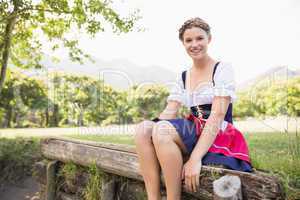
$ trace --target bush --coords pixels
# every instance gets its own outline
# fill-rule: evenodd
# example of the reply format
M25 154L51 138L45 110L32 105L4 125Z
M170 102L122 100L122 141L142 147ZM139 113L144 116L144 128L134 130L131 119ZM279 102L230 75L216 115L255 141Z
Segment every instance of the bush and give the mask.
M14 139L0 138L0 175L1 173L0 180L0 186L6 181L13 183L27 176L32 175L32 167L35 162L41 159L41 155L39 149L39 139L30 139L18 138Z

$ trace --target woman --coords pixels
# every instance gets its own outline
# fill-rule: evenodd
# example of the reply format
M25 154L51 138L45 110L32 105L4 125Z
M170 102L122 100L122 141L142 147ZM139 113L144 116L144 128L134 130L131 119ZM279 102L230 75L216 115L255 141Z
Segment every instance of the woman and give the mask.
M251 172L251 168L247 145L241 133L232 126L232 103L236 98L235 94L234 77L233 69L229 63L218 62L209 56L207 52L208 46L211 41L210 27L205 21L199 18L194 18L185 22L179 30L179 37L188 55L192 58L193 64L191 68L180 75L167 100L167 106L157 119L150 121L144 121L137 126L135 139L141 174L143 175L148 197L149 200L156 200L161 199L160 192L160 166L164 176L167 192L167 200L174 200L180 199L181 193L182 179L187 190L196 192L199 185L199 178L202 164L213 164L222 165L231 169ZM176 119L176 115L181 105L187 106L191 109L191 113L188 117ZM183 163L183 154L190 155L188 161Z

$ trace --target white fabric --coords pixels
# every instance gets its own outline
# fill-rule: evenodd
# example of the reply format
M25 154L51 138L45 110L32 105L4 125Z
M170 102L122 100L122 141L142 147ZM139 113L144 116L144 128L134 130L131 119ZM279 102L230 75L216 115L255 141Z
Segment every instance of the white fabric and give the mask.
M234 71L231 64L227 63L220 62L215 73L214 78L215 85L214 87L212 81L208 83L197 86L195 90L191 92L184 88L181 73L178 75L177 79L170 92L170 94L167 99L167 101L177 101L188 107L197 106L195 105L211 104L214 96L231 96L231 102L235 102L236 98L235 90ZM188 76L190 68L185 75Z

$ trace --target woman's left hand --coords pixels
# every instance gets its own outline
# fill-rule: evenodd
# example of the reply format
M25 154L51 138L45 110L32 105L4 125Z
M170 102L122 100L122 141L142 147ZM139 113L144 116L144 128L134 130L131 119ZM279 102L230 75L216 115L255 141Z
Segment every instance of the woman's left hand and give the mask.
M200 186L199 181L202 164L201 159L196 161L196 160L189 159L183 166L182 175L182 179L184 179L186 189L192 192L197 192L197 188Z

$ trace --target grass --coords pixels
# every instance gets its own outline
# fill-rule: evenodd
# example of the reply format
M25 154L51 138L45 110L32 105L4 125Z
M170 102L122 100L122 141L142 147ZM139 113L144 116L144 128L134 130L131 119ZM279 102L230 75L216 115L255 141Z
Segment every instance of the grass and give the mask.
M98 168L97 168L96 164L94 164L90 166L89 171L90 176L89 181L85 189L84 194L84 199L87 200L102 200L101 195L102 191L101 184L102 186L102 181L104 177L104 173Z
M64 137L67 137L77 139L92 141L99 142L115 143L118 144L134 145L134 140L133 135L123 135L113 134L111 135L68 135Z
M295 134L273 133L257 133L255 134L245 134L245 136L249 146L252 163L255 168L261 170L277 175L282 181L288 197L288 199L300 199L300 136L296 136Z

